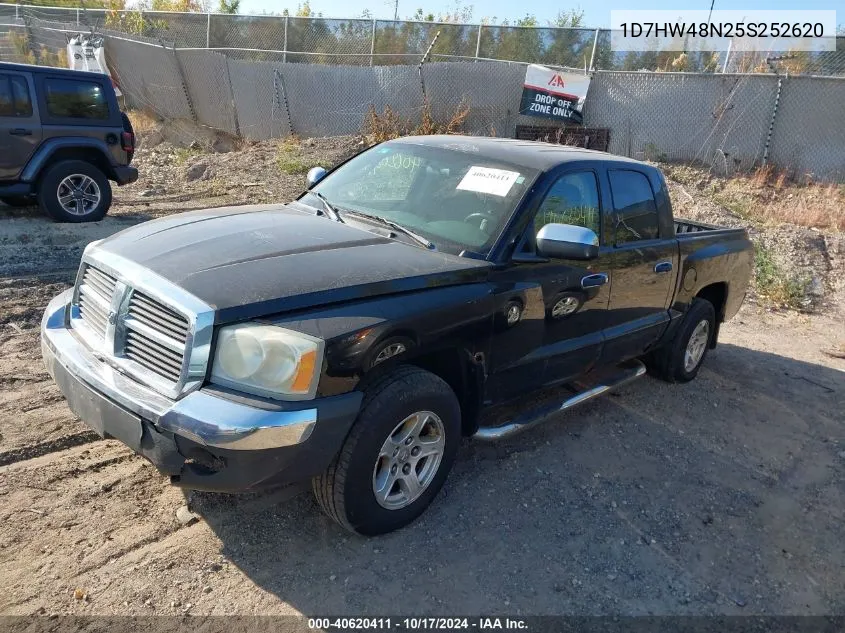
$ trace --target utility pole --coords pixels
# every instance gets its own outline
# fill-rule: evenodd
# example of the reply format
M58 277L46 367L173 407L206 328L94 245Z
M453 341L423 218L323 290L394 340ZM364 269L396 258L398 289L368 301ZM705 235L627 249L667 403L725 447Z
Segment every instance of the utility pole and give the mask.
M394 3L394 21L398 21L398 8L399 0L395 0Z

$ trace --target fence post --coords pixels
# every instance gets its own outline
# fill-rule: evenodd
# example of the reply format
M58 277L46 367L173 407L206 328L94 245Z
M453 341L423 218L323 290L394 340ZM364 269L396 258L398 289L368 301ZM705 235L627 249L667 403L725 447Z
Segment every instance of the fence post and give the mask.
M31 20L26 14L23 18L25 28L24 33L25 31L26 42L32 56L36 64L40 64L40 51L36 44L31 25Z
M226 68L226 79L229 86L229 92L233 116L233 121L235 133L235 136L241 137L241 133L237 111L236 98L235 100L234 87L231 78L230 65L228 57L224 57Z
M423 67L427 60L441 32L442 31L438 30L419 63L418 69L423 100L423 106L425 107L428 103L423 72Z
M181 61L176 51L175 46L170 50L173 56L174 62L178 71L184 94L185 94L191 117L194 122L198 122L198 117L196 113L188 86L184 69ZM168 50L163 41L159 40L163 50L167 51Z
M17 3L15 6L15 19L16 21L20 19L19 15L19 11L20 7Z
M475 61L477 61L480 55L481 33L482 35L483 24L479 23L477 39L475 53Z
M207 15L207 23L206 44L206 49L210 48L210 21L211 15L210 11Z
M725 60L723 66L722 71L723 75L726 72L728 66L729 58L731 53L733 38L731 38L730 42L729 40L729 45L725 55Z
M283 76L280 70L274 69L274 75L275 101L278 102L280 108L283 112L287 123L287 136L291 136L294 132L290 115L290 111L284 84Z
M289 16L285 14L284 19L284 25L283 48L283 63L285 63L287 55L288 35L288 28Z
M589 71L592 72L594 67L594 61L597 48L597 44L600 33L600 29L596 29L596 33L595 33L593 46L590 59L589 66Z
M80 22L79 8L76 8L76 25L79 26Z
M766 166L772 137L782 88L783 80L783 76L779 75L778 80L776 93L765 144L762 161L762 166Z
M369 65L373 67L374 61L374 57L375 43L377 23L376 19L373 19L372 23L371 42L370 57L370 61Z

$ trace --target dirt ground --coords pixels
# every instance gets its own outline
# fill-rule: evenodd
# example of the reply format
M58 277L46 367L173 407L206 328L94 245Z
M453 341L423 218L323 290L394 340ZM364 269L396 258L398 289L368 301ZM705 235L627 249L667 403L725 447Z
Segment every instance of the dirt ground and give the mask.
M187 159L166 147L140 151L143 180L117 192L111 217L94 226L53 225L34 210L0 209L0 582L1 614L399 614L407 615L498 614L845 614L845 360L828 353L845 343L842 315L837 308L814 314L768 311L750 302L722 330L721 341L694 383L671 386L648 377L563 415L558 421L494 446L467 440L441 495L417 523L397 533L369 540L348 535L323 516L303 486L244 496L183 493L118 442L100 440L72 415L40 363L38 325L47 300L72 283L83 245L139 221L187 209L288 198L301 188L302 174L278 175L276 150L259 146L246 151ZM306 162L339 160L355 148L355 140L314 140ZM205 160L208 178L187 180L183 172ZM187 503L200 519L191 524L178 520L176 511ZM152 169L184 161L177 169Z

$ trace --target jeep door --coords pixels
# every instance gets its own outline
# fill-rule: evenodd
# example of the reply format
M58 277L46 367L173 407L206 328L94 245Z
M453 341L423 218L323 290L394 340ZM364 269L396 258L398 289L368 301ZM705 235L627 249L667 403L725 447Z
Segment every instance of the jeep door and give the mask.
M37 108L33 100L34 87L30 73L3 70L0 74L0 181L7 181L16 179L40 143L42 135L42 131Z

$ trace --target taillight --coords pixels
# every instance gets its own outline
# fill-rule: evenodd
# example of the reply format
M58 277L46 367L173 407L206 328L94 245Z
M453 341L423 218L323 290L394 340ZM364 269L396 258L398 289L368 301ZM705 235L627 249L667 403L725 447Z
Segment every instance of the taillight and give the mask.
M121 135L121 145L123 150L130 152L134 150L134 133L124 131Z

